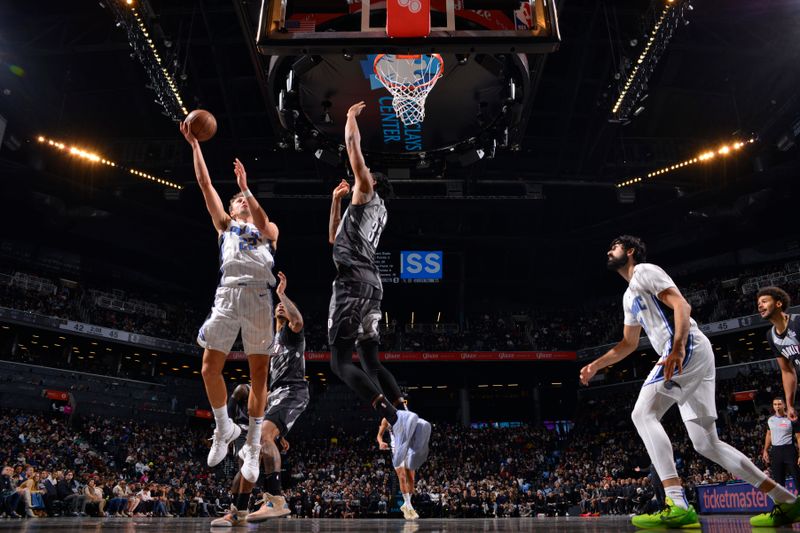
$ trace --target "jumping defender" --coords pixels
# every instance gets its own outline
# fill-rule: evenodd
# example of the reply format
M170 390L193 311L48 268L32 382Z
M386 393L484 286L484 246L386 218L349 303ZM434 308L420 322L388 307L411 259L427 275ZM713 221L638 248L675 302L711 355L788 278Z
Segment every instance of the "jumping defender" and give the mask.
M202 376L215 419L216 427L207 461L210 467L216 466L225 458L230 443L236 440L243 430L232 422L227 411L227 391L222 372L226 359L240 330L245 351L247 355L252 386L248 398L249 421L246 442L240 453L243 460L241 471L243 477L253 483L258 479L261 429L267 397L268 349L272 341L272 300L270 290L275 284L272 268L279 231L275 223L271 222L248 188L245 168L237 158L234 162L234 171L240 191L230 200L228 213L223 207L222 201L212 184L199 143L186 123L181 123L180 130L192 148L195 173L218 236L220 255L220 278L210 315L199 330L197 341L203 348Z
M639 528L699 527L697 513L688 503L676 470L671 443L661 423L661 418L672 405L677 403L689 436L696 451L770 496L776 503L772 512L751 517L751 526L775 527L800 521L800 500L764 474L741 452L719 439L716 428L715 383L715 361L710 342L690 317L691 307L670 277L657 265L646 263L646 246L639 238L625 235L613 240L608 254L608 268L619 273L629 284L623 298L624 318L623 340L601 357L580 369L580 380L586 386L599 370L624 359L637 348L642 328L661 358L645 380L632 413L632 420L663 483L666 494L666 507L661 513L633 516L633 524ZM673 321L668 320L663 305L674 311Z
M370 403L380 416L391 424L396 442L392 462L396 468L401 464L407 453L419 419L416 414L404 409L402 396L394 377L379 361L378 354L380 307L383 293L380 273L375 263L375 255L379 240L387 220L387 211L382 197L391 193L391 187L386 177L368 169L360 148L360 133L356 119L366 106L362 101L349 108L345 130L346 147L355 179L351 203L342 216L341 199L350 192L350 186L344 180L334 189L329 222L329 241L333 246L333 258L337 271L330 302L328 320L328 339L330 346L332 371L365 401ZM352 364L353 345L357 346L361 369ZM428 444L425 438L424 447Z

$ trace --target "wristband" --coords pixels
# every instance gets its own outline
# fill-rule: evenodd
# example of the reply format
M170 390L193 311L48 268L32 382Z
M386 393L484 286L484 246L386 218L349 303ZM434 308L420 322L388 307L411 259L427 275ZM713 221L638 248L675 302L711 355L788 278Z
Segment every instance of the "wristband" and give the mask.
M242 195L245 199L255 197L249 189L245 189L247 190L242 191Z

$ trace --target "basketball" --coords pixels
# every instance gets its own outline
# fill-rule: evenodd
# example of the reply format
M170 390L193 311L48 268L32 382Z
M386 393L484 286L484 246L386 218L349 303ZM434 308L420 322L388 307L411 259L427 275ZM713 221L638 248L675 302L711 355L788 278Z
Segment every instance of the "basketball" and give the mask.
M198 109L189 113L185 119L185 121L189 126L192 133L198 141L203 142L210 139L215 135L217 128L217 123L215 118L209 111Z

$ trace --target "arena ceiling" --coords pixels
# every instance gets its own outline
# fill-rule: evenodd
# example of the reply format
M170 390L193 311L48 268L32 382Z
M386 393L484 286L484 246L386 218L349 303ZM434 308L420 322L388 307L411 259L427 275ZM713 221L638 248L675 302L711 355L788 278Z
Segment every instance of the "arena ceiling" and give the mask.
M498 151L495 158L433 174L423 169L399 180L384 247L431 247L467 254L468 276L477 281L500 277L543 290L552 288L551 277L570 271L587 286L602 278L602 255L610 237L623 231L643 234L656 251L674 252L683 260L729 250L734 246L755 246L789 215L769 208L797 197L798 149L789 145L800 110L798 99L800 6L789 0L750 3L719 0L695 2L685 25L679 26L650 80L642 111L627 124L608 122L617 74L625 61L636 61L653 5L644 1L566 0L558 4L562 44L544 63L524 140L518 152ZM185 276L214 277L213 236L193 181L189 150L155 98L144 70L105 1L78 3L3 2L0 6L0 114L9 122L0 155L3 194L11 220L26 220L33 240L43 246L60 245L85 254L124 254L143 271L162 261ZM282 223L286 256L321 278L329 279L325 235L329 191L344 172L311 156L279 148L267 102L263 68L268 58L253 55L250 45L254 0L151 1L159 50L168 58L187 106L212 109L221 125L216 138L204 147L212 173L224 196L235 190L229 163L235 155L247 163L251 184L275 219ZM43 149L34 142L38 134L84 146L121 163L187 186L177 195L166 195L162 187L110 168L94 168ZM758 138L739 155L669 173L628 189L634 196L622 196L614 184L671 165L736 139ZM30 240L7 223L1 238L10 242ZM208 271L186 273L185 263L208 264ZM588 261L596 265L596 276L580 276ZM321 261L310 250L324 250ZM559 266L563 258L576 266Z

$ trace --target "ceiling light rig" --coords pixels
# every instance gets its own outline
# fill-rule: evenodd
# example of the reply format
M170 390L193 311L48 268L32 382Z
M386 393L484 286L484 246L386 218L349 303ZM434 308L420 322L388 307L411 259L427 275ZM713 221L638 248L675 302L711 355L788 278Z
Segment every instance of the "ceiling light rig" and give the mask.
M616 184L616 188L622 188L640 183L645 179L649 179L693 165L713 160L718 156L725 157L736 153L740 151L747 145L755 142L755 138L751 138L745 141L736 141L731 144L723 145L715 149L707 150L703 151L695 157L649 172L646 176L634 177Z
M145 0L108 0L117 20L117 25L122 27L126 32L131 47L137 57L144 67L150 80L149 86L156 92L157 102L164 108L167 115L174 120L180 121L187 115L188 111L178 90L177 83L167 68L168 64L160 55L155 44L153 32L146 24L146 18L144 14L151 11Z
M136 169L123 166L103 157L99 154L84 149L76 146L70 146L63 143L40 135L37 138L38 143L49 146L65 154L94 163L100 163L100 164L120 169L134 175L173 189L182 190L184 187L180 185Z
M643 49L628 73L620 77L618 84L618 94L611 113L610 122L627 122L631 117L639 114L644 110L643 106L636 105L647 96L647 84L660 58L664 52L675 30L685 18L686 12L692 10L688 0L664 0L663 8L658 13L655 23L651 31L645 36Z

